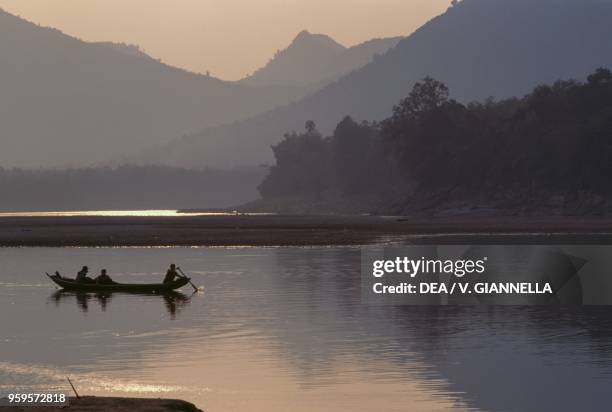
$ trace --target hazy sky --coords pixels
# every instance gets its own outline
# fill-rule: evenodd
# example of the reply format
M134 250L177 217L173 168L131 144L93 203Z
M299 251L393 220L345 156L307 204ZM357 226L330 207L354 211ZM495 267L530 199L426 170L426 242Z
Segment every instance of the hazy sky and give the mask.
M314 33L325 33L348 46L376 37L385 37L409 34L422 24L448 7L450 0L0 0L0 7L42 25L55 27L71 35L87 40L106 40L138 44L147 52L169 64L200 72L210 71L214 76L226 79L238 79L264 65L276 50L286 47L299 31L306 29Z

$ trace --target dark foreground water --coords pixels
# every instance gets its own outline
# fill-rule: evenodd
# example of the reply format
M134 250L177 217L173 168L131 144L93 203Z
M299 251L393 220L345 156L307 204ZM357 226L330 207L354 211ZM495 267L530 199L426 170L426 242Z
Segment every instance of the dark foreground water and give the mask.
M358 248L178 248L62 249L26 248L0 250L0 392L59 390L70 392L65 378L69 376L82 394L123 396L174 397L188 400L209 411L406 411L455 410L550 411L609 410L612 399L612 310L605 308L467 307L400 307L363 305L360 301ZM204 292L193 295L188 287L173 296L109 295L59 293L42 274L57 269L71 275L84 263L97 271L104 266L117 281L144 282L158 281L170 262L177 262L192 275L196 284L205 286Z

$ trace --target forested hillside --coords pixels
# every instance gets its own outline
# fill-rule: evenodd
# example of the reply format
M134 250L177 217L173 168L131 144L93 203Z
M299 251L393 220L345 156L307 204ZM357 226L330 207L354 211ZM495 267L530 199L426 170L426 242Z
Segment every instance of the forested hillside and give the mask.
M276 162L260 187L263 202L251 206L288 211L353 211L402 214L421 213L483 213L491 211L519 214L555 213L578 214L606 214L612 211L612 72L602 68L589 75L587 81L562 80L537 87L522 99L493 100L464 104L450 98L450 91L446 85L429 77L416 84L410 94L393 108L392 115L379 123L357 123L348 117L339 123L332 136L323 137L309 121L306 132L286 134L283 141L272 147Z

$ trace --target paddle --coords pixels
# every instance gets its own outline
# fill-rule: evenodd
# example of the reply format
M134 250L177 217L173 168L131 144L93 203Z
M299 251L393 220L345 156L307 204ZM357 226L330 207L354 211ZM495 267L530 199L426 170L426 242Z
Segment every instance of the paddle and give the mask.
M198 289L193 283L185 274L180 267L177 267L177 269L183 277L189 279L189 282L196 292L198 291Z

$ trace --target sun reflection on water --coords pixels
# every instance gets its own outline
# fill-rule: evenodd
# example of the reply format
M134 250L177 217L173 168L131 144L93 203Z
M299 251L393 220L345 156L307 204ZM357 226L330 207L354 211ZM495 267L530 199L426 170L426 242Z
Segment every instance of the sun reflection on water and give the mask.
M30 365L7 362L0 362L0 373L4 373L8 375L24 375L31 376L33 382L32 387L39 389L43 385L45 390L60 391L66 391L68 390L66 377L70 376L72 381L78 384L79 390L88 393L92 392L113 393L136 393L143 394L168 393L180 391L183 392L189 392L189 388L175 385L163 385L155 383L151 383L141 382L129 379L118 379L115 375L111 378L104 378L95 373L71 373L63 369L52 367L47 367L40 365ZM203 389L199 387L199 392Z
M0 217L178 217L201 216L224 216L247 215L270 215L266 213L253 213L221 212L191 211L169 210L102 210L100 211L43 211L21 212L0 212Z

